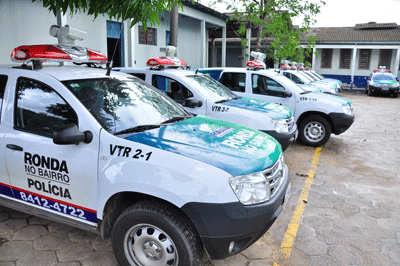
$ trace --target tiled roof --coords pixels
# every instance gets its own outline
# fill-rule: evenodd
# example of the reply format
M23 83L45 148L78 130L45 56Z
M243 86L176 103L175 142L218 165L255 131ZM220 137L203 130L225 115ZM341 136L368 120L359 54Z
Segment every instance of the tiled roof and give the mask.
M311 28L308 34L303 34L301 39L303 41L307 40L310 35L316 36L318 40L317 43L322 42L400 42L400 27L395 23L384 23L380 24L378 23L373 22L369 23L363 24L358 24L354 27L329 27Z

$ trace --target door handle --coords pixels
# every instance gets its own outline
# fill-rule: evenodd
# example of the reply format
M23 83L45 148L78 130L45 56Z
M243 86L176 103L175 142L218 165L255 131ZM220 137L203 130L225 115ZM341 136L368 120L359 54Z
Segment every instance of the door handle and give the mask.
M6 147L12 150L21 151L23 151L23 148L17 145L11 144L7 144Z

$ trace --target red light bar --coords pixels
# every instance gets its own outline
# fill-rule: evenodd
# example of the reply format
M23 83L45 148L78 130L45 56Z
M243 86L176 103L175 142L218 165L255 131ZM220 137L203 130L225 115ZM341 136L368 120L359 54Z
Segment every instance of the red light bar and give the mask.
M309 67L305 67L305 70L310 70L310 68Z
M294 66L291 66L290 68L291 70L295 70L298 69Z
M247 67L252 68L261 68L265 69L266 67L265 63L255 60L256 61L249 61L246 65Z
M388 69L384 72L386 72L391 73L392 71Z
M280 69L285 70L291 69L288 67L290 66L285 65L281 65L280 68Z
M379 72L381 71L378 69L374 69L376 70L373 70L374 73Z
M107 62L107 57L99 52L87 49L87 48L77 46L59 45L23 45L25 46L20 46L14 49L11 54L11 60L15 62L23 62L27 63L35 60L43 62L49 61L50 62L65 62L88 63L98 63L103 64Z
M297 68L300 70L304 70L304 67L301 66Z
M176 67L187 66L187 64L185 61L178 58L164 57L154 57L156 58L151 58L147 61L146 65L151 67L162 66L174 66Z

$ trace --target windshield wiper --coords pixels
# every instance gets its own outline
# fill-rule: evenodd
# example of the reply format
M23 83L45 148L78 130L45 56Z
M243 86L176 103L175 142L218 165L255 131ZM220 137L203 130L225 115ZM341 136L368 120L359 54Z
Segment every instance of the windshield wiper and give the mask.
M131 128L126 129L115 133L115 135L118 135L130 133L142 132L148 130L161 127L161 125L159 124L150 124L148 125L141 125Z
M188 118L190 118L190 116L176 116L178 117L174 117L163 122L160 124L162 125L175 122L187 119Z
M233 100L231 99L224 99L222 100L217 101L214 103L222 103L227 102Z
M301 95L311 93L313 91L305 91L300 93Z

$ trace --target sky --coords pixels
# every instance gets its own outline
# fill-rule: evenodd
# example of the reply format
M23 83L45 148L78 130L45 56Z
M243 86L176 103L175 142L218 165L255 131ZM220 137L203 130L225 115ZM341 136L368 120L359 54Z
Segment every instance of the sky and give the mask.
M321 8L321 12L315 17L317 21L312 27L353 27L355 24L372 22L383 23L394 22L400 25L400 0L323 0L327 3ZM301 19L293 19L294 25L301 25ZM202 5L206 5L211 0L201 0ZM225 12L224 7L218 7L218 12Z

